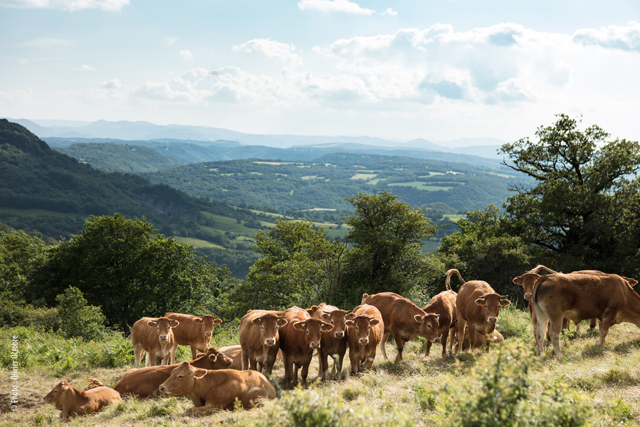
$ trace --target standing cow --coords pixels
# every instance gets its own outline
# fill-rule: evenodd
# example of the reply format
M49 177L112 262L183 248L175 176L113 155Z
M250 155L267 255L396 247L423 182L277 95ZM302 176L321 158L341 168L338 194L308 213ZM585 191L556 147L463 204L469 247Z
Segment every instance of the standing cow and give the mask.
M209 347L214 326L220 324L222 320L211 315L199 316L168 312L164 317L177 320L179 322L179 326L173 328L174 339L174 343L171 354L171 364L175 364L175 356L178 345L191 346L192 359L196 358L197 351L206 352Z
M319 360L319 375L322 381L325 381L328 368L328 357L333 358L333 375L340 375L342 369L347 347L346 328L346 320L347 312L334 306L327 305L323 303L319 306L320 308L313 313L312 317L330 323L333 327L332 331L323 332L321 340L321 346L318 352Z
M390 333L393 333L394 339L396 343L398 352L395 361L398 362L402 360L404 344L418 335L423 337L430 341L439 342L437 316L434 314L427 314L415 304L408 299L394 293L386 292L373 295L363 294L362 300L361 304L366 304L374 306L381 312L384 325L384 334L380 343L380 349L385 360L388 360L385 345Z
M436 318L433 325L438 329L439 341L442 346L442 357L445 357L447 349L447 344L449 336L449 331L453 323L456 319L456 305L457 295L453 290L448 290L440 293L433 297L427 306L422 309L426 314L435 314ZM428 340L425 356L429 356L432 342L439 342L434 340ZM453 337L450 338L448 347L451 351L452 345ZM437 321L437 327L435 324Z
M271 375L272 367L275 362L280 345L280 335L279 330L286 325L288 321L283 317L283 313L279 311L249 310L241 319L239 327L239 338L241 347L242 365L242 370L256 370L263 373L268 376Z
M144 317L134 323L131 336L135 358L135 367L139 369L142 355L146 351L146 366L156 366L156 357L161 358L161 365L167 365L171 356L174 339L172 329L179 325L179 321L165 317L155 318Z
M491 340L486 337L493 333L498 319L500 308L508 306L510 302L506 297L498 294L493 289L487 282L477 280L466 282L462 278L458 270L452 269L447 271L446 282L447 287L449 287L450 276L455 273L463 283L458 292L456 303L457 311L458 335L458 339L463 342L466 340L465 335L465 327L469 327L466 332L469 336L471 349L476 348L476 331L485 336L486 342L486 350L489 350ZM461 350L462 345L458 345L457 351Z
M331 331L334 326L318 319L311 318L306 310L294 306L284 311L283 315L289 322L280 330L280 347L282 351L285 367L286 389L291 389L293 383L297 382L299 368L302 367L301 377L303 387L307 387L307 381L308 371L314 350L320 350L322 333Z
M375 307L371 305L365 304L357 307L349 314L349 318L346 322L348 328L349 356L351 364L351 371L354 376L359 372L359 365L361 362L365 364L364 369L369 370L371 369L376 356L376 350L381 341L384 334L384 324L381 312Z

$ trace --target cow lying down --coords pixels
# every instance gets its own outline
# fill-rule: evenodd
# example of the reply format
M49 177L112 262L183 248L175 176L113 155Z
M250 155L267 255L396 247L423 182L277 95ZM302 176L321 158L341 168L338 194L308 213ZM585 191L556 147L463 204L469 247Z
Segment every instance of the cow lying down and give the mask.
M52 389L44 398L45 403L50 403L54 405L56 409L61 410L60 418L65 420L101 410L103 407L120 402L121 398L118 392L106 386L96 379L91 378L85 380L91 385L96 387L85 391L76 388L70 385L67 381L63 380Z
M240 402L244 408L251 408L260 399L275 399L276 395L274 388L265 376L259 372L250 370L242 371L227 369L214 371L194 368L188 362L184 362L173 370L170 377L158 387L163 395L189 398L195 406L189 409L185 414L204 414L221 409L234 409L236 399Z
M172 372L179 364L174 365L156 366L137 369L130 369L116 384L114 389L122 395L130 395L141 398L144 398L155 395L159 395L159 386L169 378ZM230 368L235 361L228 357L211 346L206 353L199 354L196 359L188 363L197 368L214 370Z

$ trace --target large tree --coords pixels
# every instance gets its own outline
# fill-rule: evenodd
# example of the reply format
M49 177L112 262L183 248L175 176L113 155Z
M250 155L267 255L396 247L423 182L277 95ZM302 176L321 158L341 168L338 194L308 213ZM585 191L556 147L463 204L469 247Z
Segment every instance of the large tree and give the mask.
M153 226L144 219L130 220L119 214L112 216L90 217L85 223L85 228L81 235L74 236L68 241L63 239L59 246L52 250L49 259L31 276L29 296L32 302L43 300L48 306L54 306L57 295L61 294L71 285L82 291L89 304L101 307L109 325L118 326L127 330L142 316L159 317L170 311L180 311L195 314L211 309L222 282L229 276L229 272L196 256L192 246L158 234Z
M519 236L554 254L564 270L589 268L633 275L638 273L638 239L640 235L638 180L636 174L640 166L640 144L623 139L609 140L609 134L596 125L581 130L576 119L560 114L553 125L539 127L536 133L537 141L526 138L502 146L501 151L510 159L503 164L535 179L537 183L532 187L518 186L517 194L507 199L505 206L511 225L510 234Z

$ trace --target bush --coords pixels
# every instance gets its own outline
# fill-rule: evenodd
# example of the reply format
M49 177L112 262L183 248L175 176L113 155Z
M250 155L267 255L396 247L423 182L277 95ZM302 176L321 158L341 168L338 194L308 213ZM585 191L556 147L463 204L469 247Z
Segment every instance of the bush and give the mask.
M68 287L64 293L57 296L56 300L58 304L58 312L60 320L60 327L63 334L66 338L80 337L86 340L98 340L102 339L104 332L104 322L105 318L101 311L100 307L92 306L88 306L82 292L78 288L72 287Z
M36 308L29 304L20 303L9 300L2 300L0 303L0 327L5 326L15 327L16 326L32 327L41 331L56 331L60 327L59 323L58 312L56 308Z

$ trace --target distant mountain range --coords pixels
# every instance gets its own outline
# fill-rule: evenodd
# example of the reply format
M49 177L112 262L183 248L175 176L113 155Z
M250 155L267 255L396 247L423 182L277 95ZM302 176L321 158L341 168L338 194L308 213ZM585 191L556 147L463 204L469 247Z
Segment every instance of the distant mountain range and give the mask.
M129 141L136 141L136 145L141 145L138 141L147 141L168 139L185 142L191 141L200 144L217 141L231 141L246 145L256 145L284 149L295 147L311 147L320 146L324 148L331 144L357 144L368 149L375 147L393 151L392 155L406 155L407 151L421 150L478 156L490 159L503 159L497 153L497 149L507 141L488 138L468 138L436 143L423 139L417 139L405 142L368 136L316 136L294 135L271 135L249 134L220 128L180 125L157 125L149 122L139 121L135 122L123 121L113 122L102 120L90 122L45 120L9 119L22 125L42 139L57 138L74 139L78 138L89 139L113 139ZM399 153L404 150L404 154Z

